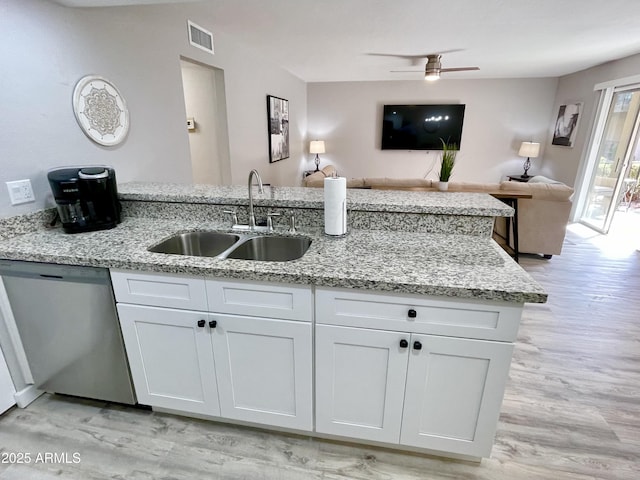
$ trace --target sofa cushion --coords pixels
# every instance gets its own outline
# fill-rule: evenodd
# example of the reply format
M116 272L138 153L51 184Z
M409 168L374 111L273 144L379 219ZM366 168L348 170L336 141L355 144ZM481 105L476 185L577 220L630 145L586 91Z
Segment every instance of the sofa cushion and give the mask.
M324 187L324 178L332 176L335 173L337 173L335 167L332 165L328 165L322 169L308 176L303 179L303 185L309 187Z
M323 185L324 179L326 177L322 171L318 171L304 178L303 182L305 186L319 186Z
M558 184L563 185L563 183L549 178L541 175L536 175L531 178L528 183L539 183L554 184Z
M507 181L503 181L500 185L500 189L503 190L519 192L531 194L533 199L560 201L569 201L575 189L563 184L551 183L527 183Z

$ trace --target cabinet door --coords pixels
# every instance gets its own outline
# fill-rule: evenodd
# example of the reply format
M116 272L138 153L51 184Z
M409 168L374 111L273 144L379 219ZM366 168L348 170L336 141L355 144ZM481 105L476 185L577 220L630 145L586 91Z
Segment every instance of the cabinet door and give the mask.
M312 431L312 335L310 323L230 315L212 314L211 318L218 323L211 331L211 340L215 359L220 398L221 413L223 417L308 431Z
M316 325L316 428L317 432L390 443L399 443L408 354L408 348L401 346L401 341L409 341L409 334L336 326Z
M411 340L401 437L400 444L481 457L488 457L492 447L505 385L508 373L513 345L506 343L413 334Z
M219 408L214 361L209 340L209 327L204 326L208 320L208 313L123 304L117 305L125 345L138 401L143 404L188 412L219 416L220 412Z

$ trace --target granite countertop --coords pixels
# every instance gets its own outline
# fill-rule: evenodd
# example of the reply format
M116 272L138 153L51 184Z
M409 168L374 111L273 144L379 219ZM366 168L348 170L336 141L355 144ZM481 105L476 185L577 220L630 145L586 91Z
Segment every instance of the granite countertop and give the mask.
M161 219L127 218L115 229L77 234L66 234L59 228L35 231L0 241L0 259L8 259L174 273L180 273L252 280L378 290L410 294L438 295L463 298L541 303L545 302L547 296L543 289L492 240L486 237L363 230L352 230L346 237L336 238L325 236L319 229L302 231L314 241L302 259L289 262L264 262L148 253L147 248L177 232L196 230L225 230L220 224Z
M483 216L513 216L513 209L502 202L485 193L451 192L424 192L389 190L347 189L347 204L349 210L388 212L419 213ZM117 185L121 200L149 201L183 203L202 203L236 205L248 205L247 186L225 186L132 182ZM265 195L258 195L254 187L254 205L267 207L324 208L324 190L317 188L295 187L265 187Z

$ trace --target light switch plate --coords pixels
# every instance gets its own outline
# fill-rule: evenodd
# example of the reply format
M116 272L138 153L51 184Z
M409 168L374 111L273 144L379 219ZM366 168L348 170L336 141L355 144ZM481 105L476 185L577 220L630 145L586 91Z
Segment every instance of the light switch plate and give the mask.
M9 192L10 200L12 205L16 205L35 201L35 197L33 191L30 180L28 178L23 180L11 181L6 183Z

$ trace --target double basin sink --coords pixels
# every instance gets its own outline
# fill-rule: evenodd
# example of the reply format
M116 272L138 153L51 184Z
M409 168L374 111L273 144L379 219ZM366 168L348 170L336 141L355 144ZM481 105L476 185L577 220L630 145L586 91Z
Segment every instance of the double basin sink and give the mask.
M207 231L196 231L176 234L156 245L150 247L148 251L158 253L195 256L262 261L289 261L297 259L303 256L311 244L311 239L303 236L255 235L226 233Z

